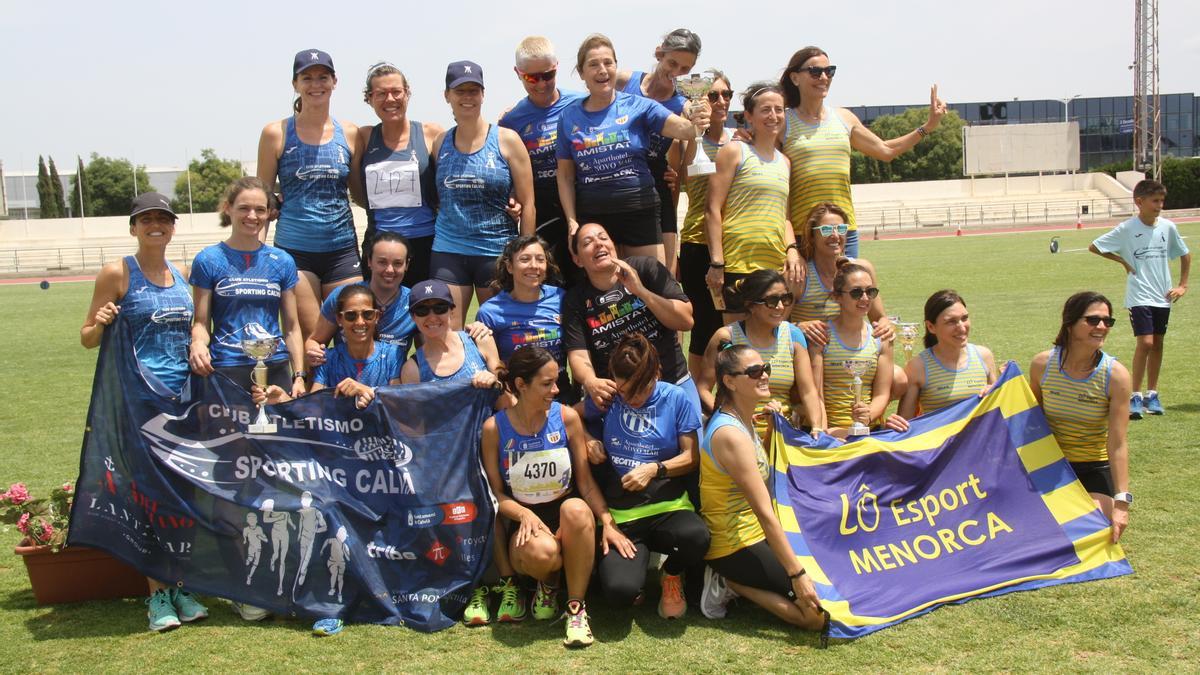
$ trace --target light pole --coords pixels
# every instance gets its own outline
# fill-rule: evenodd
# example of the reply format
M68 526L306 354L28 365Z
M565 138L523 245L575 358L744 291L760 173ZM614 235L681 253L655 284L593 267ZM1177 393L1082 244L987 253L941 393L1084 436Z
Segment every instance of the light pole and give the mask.
M1069 98L1058 99L1063 103L1064 107L1063 123L1069 122L1069 106L1070 102L1082 96L1077 94Z

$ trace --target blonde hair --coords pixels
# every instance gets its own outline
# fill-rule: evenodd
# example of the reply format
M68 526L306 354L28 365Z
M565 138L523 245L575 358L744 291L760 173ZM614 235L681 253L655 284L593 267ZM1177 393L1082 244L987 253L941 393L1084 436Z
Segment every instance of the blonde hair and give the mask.
M518 45L515 54L515 62L517 67L521 67L528 61L539 59L547 59L557 63L557 58L554 46L548 38L541 36L530 36L523 39Z

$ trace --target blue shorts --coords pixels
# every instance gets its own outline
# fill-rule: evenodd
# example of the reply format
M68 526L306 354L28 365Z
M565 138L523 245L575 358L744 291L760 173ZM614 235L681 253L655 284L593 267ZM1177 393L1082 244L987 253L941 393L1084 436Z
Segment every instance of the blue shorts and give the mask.
M433 278L443 281L449 285L464 286L473 286L477 288L488 288L495 277L497 257L470 255L433 251L430 260L430 272Z
M1128 309L1133 330L1134 336L1151 335L1165 335L1167 330L1170 312L1170 307L1136 306Z
M299 272L308 272L317 276L322 285L333 284L362 277L362 264L360 254L355 244L351 244L343 249L325 252L310 252L282 247L279 247L293 257Z

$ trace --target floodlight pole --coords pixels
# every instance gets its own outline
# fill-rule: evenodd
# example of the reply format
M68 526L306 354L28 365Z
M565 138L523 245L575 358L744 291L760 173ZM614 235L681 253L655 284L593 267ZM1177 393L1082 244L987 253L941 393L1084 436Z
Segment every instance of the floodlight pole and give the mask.
M1134 72L1134 124L1133 163L1134 169L1145 173L1154 180L1161 180L1161 132L1159 86L1158 5L1158 0L1135 0L1135 38L1134 61L1131 68Z
M1064 109L1063 122L1065 123L1069 122L1069 108L1070 102L1081 97L1081 95L1077 94L1073 96L1068 98L1058 99L1064 104Z

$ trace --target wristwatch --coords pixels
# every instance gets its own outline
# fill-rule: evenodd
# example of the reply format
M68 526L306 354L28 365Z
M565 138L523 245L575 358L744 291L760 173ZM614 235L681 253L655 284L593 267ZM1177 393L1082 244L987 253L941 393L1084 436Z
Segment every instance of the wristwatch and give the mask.
M1115 502L1122 502L1128 505L1131 505L1133 501L1133 495L1129 492L1119 492L1112 497Z
M656 462L657 466L656 477L660 479L667 477L667 468L663 462Z
M307 377L307 373L304 371L295 371L293 375L293 380L298 379L304 379Z

